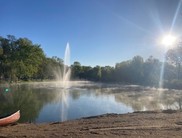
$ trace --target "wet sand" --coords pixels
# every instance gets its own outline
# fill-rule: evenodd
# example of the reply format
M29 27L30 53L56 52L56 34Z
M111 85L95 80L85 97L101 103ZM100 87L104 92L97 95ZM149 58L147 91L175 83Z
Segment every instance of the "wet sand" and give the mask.
M25 124L18 123L3 127L0 127L0 138L15 138L13 137L22 138L60 138L64 137L75 138L73 137L90 138L101 137L105 138L122 137L137 138L141 137L154 138L162 138L167 137L172 138L170 137L181 138L182 136L182 112L170 110L164 111L155 111L139 112L124 114L109 114L98 116L94 116L71 121L61 122L48 123L44 124Z

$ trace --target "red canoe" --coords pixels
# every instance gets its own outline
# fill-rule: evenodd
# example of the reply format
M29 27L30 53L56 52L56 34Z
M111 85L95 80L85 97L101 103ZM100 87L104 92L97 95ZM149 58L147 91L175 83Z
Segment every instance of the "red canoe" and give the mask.
M20 116L20 110L11 115L7 117L0 119L0 126L2 126L10 124L15 122L19 120Z

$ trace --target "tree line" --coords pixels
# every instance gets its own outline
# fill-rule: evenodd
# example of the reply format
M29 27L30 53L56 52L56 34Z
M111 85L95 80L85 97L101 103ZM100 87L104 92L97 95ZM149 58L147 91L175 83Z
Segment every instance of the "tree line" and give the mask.
M125 61L118 63L116 63L115 67L108 66L102 67L98 66L91 68L93 67L85 66L81 66L79 62L75 62L72 66L72 77L76 78L77 79L82 79L94 81L122 83L123 84L134 84L141 85L158 87L159 83L161 70L162 62L161 62L157 59L151 56L146 60L144 62L144 59L140 56L136 56L131 59L132 60ZM173 81L178 81L177 76L176 67L166 62L165 65L163 78L166 85L170 85Z
M152 56L145 60L140 56L135 56L130 60L124 61L117 63L114 67L108 66L103 67L98 65L94 67L81 65L78 61L74 62L70 67L72 71L71 72L71 80L86 80L106 82L110 82L128 84L135 84L158 87L161 73L162 66L164 66L163 76L164 82L164 87L178 88L182 88L181 77L181 72L182 48L179 44L175 47L167 51L165 59L167 61L164 63ZM6 37L0 36L0 77L1 81L6 81L15 82L25 80L48 80L59 79L59 75L63 70L64 65L64 61L60 58L55 56L50 58L46 56L43 50L39 44L33 44L32 41L26 38L17 38L11 34Z

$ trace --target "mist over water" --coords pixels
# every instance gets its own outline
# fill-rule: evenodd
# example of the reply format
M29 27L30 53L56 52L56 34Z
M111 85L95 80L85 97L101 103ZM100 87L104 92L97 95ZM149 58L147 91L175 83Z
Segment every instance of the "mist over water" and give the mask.
M160 89L139 86L135 85L124 85L110 84L96 83L85 81L69 81L69 88L63 88L58 81L54 82L27 83L18 85L11 86L11 91L8 93L1 93L1 108L0 115L4 112L12 112L12 107L14 111L21 110L22 116L20 122L33 122L37 123L62 121L103 114L110 113L117 113L121 114L136 111L156 110L171 109L182 109L182 92L179 90L173 90L163 89L163 93L159 94Z

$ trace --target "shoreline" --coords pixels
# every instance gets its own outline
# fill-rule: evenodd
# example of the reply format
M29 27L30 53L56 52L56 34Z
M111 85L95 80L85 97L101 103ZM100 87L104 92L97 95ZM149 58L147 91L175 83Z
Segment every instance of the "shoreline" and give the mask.
M12 138L16 137L18 138L27 137L38 138L61 137L82 137L86 138L93 137L130 137L134 138L139 137L155 137L153 138L160 137L182 137L182 111L176 110L164 110L162 111L145 111L137 112L122 114L107 114L96 116L85 117L80 119L61 122L43 123L39 124L29 123L18 123L10 125L4 127L0 127L0 138Z

